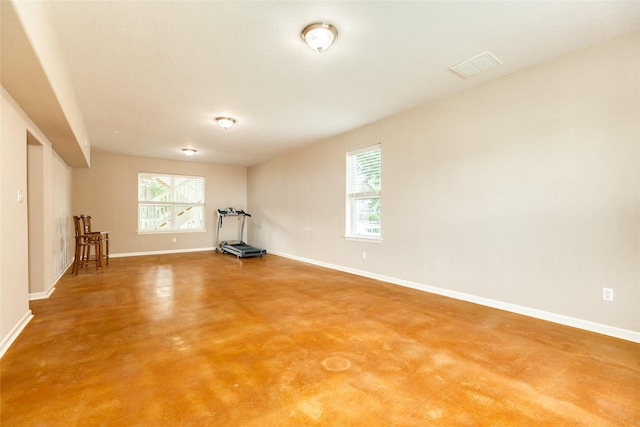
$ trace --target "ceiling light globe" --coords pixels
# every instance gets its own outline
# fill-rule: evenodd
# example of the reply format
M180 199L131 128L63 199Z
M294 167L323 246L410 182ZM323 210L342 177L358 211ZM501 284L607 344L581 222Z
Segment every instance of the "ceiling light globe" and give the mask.
M309 25L303 29L301 36L309 46L316 51L321 52L329 48L337 37L337 29L333 25L325 23L315 23Z
M232 118L228 117L217 117L215 121L219 124L218 125L225 129L227 129L233 126L236 122L236 120Z
M197 151L194 149L186 148L181 151L187 156L193 156Z

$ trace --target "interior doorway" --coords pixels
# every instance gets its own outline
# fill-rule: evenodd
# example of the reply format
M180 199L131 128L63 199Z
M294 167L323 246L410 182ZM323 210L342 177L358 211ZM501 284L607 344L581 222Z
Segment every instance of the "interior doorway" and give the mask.
M45 224L48 213L45 212L45 192L46 184L45 180L46 162L45 148L41 142L27 131L27 191L26 197L28 217L28 254L29 276L29 293L30 299L45 298L50 284L51 272L46 269L51 264L47 261L46 240L46 228Z

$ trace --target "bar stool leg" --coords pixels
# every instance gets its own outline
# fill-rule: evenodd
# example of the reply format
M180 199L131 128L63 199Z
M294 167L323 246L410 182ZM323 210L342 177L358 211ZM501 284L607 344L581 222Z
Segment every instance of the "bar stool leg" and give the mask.
M99 267L101 273L105 272L104 271L103 245L102 235L98 233L97 237L96 256L96 265L97 269Z
M81 242L78 240L80 239L77 235L75 241L76 241L75 250L74 260L72 270L72 274L76 276L79 272L80 265L81 249Z

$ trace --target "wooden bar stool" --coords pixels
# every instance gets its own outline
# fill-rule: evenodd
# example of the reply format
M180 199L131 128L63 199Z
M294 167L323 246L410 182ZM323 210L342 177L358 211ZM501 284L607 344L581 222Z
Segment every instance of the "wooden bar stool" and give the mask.
M90 262L95 261L96 269L103 273L102 235L101 233L89 234L85 234L81 218L77 216L73 216L75 229L75 238L76 242L75 249L75 256L72 270L72 274L77 275L82 267L88 266ZM91 259L91 249L93 246L95 254L94 259Z
M82 220L83 228L84 235L101 234L102 236L102 241L104 245L102 249L102 253L107 266L109 263L109 235L108 231L92 231L91 224L91 216L84 214L79 216Z

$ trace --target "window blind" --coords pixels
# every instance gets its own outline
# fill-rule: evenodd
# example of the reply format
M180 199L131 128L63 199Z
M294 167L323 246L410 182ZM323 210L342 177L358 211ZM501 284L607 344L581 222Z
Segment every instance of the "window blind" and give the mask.
M348 153L347 168L347 194L351 197L365 197L369 196L380 195L381 191L381 153L380 144L372 146Z

